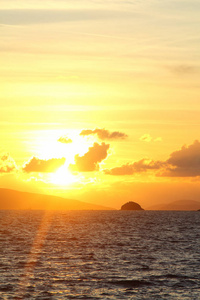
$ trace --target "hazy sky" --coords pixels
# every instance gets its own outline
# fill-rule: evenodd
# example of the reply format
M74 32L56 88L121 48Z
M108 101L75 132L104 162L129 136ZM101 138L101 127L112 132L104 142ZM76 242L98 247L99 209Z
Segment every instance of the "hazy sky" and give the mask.
M200 0L171 0L87 1L83 0L63 1L40 1L0 0L0 29L1 33L0 46L0 74L1 82L0 105L0 140L0 186L13 189L62 195L66 197L112 206L117 208L127 200L137 201L146 208L155 203L186 198L200 201L200 123L199 119L200 111Z

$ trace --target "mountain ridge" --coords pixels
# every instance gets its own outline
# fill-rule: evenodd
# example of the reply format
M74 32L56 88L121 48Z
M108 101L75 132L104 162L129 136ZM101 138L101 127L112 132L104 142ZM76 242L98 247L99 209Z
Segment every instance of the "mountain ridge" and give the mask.
M183 200L178 200L167 203L154 205L147 208L147 210L180 210L191 211L200 209L200 201L185 199L181 199Z
M20 209L25 210L23 209L42 210L116 210L112 208L80 201L79 200L69 199L58 196L44 194L25 192L9 189L4 188L0 188L0 209Z

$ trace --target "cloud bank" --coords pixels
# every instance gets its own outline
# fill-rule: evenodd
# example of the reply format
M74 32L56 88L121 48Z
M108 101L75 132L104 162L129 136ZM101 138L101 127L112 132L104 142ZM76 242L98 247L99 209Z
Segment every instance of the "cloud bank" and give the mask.
M113 175L132 175L136 173L140 173L145 172L149 170L158 170L162 167L163 163L160 161L151 161L144 159L140 160L131 164L126 164L119 167L116 167L109 170L104 170L105 175L106 174Z
M151 160L151 161L144 159L137 161L133 163L129 163L122 166L104 170L104 173L110 175L131 175L148 171L152 170L155 171L156 176L161 177L195 177L200 176L200 143L197 139L192 145L187 146L183 146L181 149L170 154L170 158L165 161L155 161Z
M181 150L176 151L170 154L170 158L166 161L166 164L169 165L164 172L160 174L160 176L175 177L193 177L200 176L200 143L197 139L192 145L182 147Z
M94 145L93 146L89 148L88 152L83 155L84 156L79 156L78 153L75 157L75 164L73 165L71 164L69 168L73 171L85 172L98 171L99 169L99 163L106 158L108 154L109 144L101 143L103 144L94 143Z
M54 172L61 167L65 163L66 159L64 158L54 158L47 160L43 160L36 157L32 157L29 162L27 162L23 168L23 172L24 171L28 173L33 172L50 173Z
M95 135L95 134L97 135L99 139L104 140L111 140L122 139L126 139L128 136L124 133L118 131L110 132L108 130L104 129L101 129L97 128L93 130L90 129L82 130L80 134L82 136Z

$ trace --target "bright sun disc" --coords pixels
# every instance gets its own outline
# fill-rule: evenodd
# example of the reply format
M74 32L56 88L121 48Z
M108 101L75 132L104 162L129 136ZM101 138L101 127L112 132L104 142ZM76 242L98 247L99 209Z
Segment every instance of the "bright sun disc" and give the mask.
M68 168L69 167L65 165L60 168L56 172L51 174L50 176L50 180L53 184L64 185L69 185L77 181L77 180L76 176L72 175L69 171Z

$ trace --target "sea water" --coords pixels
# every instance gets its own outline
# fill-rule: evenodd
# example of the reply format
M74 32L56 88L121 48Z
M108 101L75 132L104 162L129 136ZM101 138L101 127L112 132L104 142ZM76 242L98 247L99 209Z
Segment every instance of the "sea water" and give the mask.
M0 299L123 299L200 299L200 212L166 211L48 211L2 211L0 213Z

